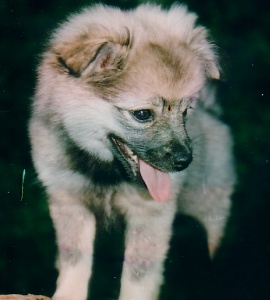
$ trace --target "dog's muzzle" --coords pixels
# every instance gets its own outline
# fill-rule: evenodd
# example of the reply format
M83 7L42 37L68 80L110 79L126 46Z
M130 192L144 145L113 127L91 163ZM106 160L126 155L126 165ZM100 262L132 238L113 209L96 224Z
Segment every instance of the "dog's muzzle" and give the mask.
M115 136L109 136L114 146L118 150L117 155L124 165L128 166L131 178L144 185L148 190L154 200L161 202L168 200L171 192L171 180L169 172L174 172L181 171L187 167L192 160L192 155L182 151L173 152L169 151L159 151L151 149L141 157L122 140ZM157 164L153 165L150 163L154 160Z

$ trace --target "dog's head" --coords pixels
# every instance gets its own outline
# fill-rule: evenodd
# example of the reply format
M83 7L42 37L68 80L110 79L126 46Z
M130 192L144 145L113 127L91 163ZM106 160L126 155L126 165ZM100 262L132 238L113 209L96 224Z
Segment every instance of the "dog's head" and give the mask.
M117 104L118 113L118 118L122 124L122 133L114 132L108 134L114 148L113 153L123 164L131 176L138 180L142 179L153 197L157 200L162 200L168 198L170 191L170 181L169 172L174 172L181 171L187 167L192 160L192 147L186 129L185 124L187 116L187 110L195 99L192 98L182 99L182 101L172 101L160 97L145 99L138 101L134 98L134 104L130 103L128 105Z
M102 160L112 161L116 159L121 162L130 178L138 182L144 182L154 199L162 201L168 198L170 190L170 177L167 173L181 171L187 167L192 160L192 149L186 128L187 110L194 105L207 78L219 78L219 73L216 58L212 45L207 41L205 28L195 26L196 16L187 12L183 6L174 6L168 11L163 11L158 7L150 5L142 5L136 11L124 12L110 8L98 6L72 18L57 32L52 40L50 49L45 56L44 62L40 69L40 92L42 92L42 81L53 81L48 78L48 70L53 70L55 93L65 90L66 99L54 101L58 103L55 107L61 112L64 125L72 138L85 149L94 154Z

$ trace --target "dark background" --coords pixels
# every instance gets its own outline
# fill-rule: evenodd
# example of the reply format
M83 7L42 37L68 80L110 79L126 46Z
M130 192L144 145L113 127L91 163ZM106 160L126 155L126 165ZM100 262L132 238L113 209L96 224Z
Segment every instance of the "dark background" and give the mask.
M162 290L162 299L233 299L269 299L270 277L270 106L270 49L270 5L268 0L219 0L190 0L186 2L190 9L198 13L200 22L209 28L220 50L223 71L222 80L219 84L219 96L224 108L223 118L231 127L235 142L234 148L238 181L233 199L233 207L223 243L212 264L207 258L203 229L189 218L178 218L175 223L171 248L166 265L166 282ZM31 99L34 89L36 76L35 72L44 44L50 33L67 15L93 2L83 0L2 0L0 4L0 190L0 293L43 294L50 296L53 292L57 274L54 268L54 261L56 253L54 234L43 190L37 182L31 161L27 131L27 121L29 117ZM122 249L122 235L115 231L102 234L95 246L101 249L95 257L95 278L92 284L93 288L92 299L116 299L121 269ZM125 8L133 7L140 2L120 0L103 2ZM22 200L22 172L26 170ZM169 6L173 1L156 1Z

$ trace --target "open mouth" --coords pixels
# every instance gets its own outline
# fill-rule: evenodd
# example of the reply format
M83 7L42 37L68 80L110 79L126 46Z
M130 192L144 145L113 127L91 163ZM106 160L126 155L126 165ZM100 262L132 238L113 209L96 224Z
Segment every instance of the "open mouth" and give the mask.
M139 160L137 155L124 143L117 139L113 137L112 136L112 141L114 142L117 147L117 148L130 165L134 176L138 176L139 166Z
M160 170L146 162L137 155L135 154L133 150L129 147L122 141L112 136L111 139L122 156L129 164L134 177L142 179L146 186L153 199L159 202L163 202L169 199L171 189L171 179L169 173Z

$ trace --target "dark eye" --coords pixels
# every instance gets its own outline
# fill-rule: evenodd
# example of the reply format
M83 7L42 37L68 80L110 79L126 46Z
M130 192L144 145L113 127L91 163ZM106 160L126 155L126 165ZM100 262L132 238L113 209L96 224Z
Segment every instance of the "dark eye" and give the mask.
M136 120L140 122L145 122L152 121L153 119L153 114L151 110L147 109L144 109L140 110L132 111L131 113Z

